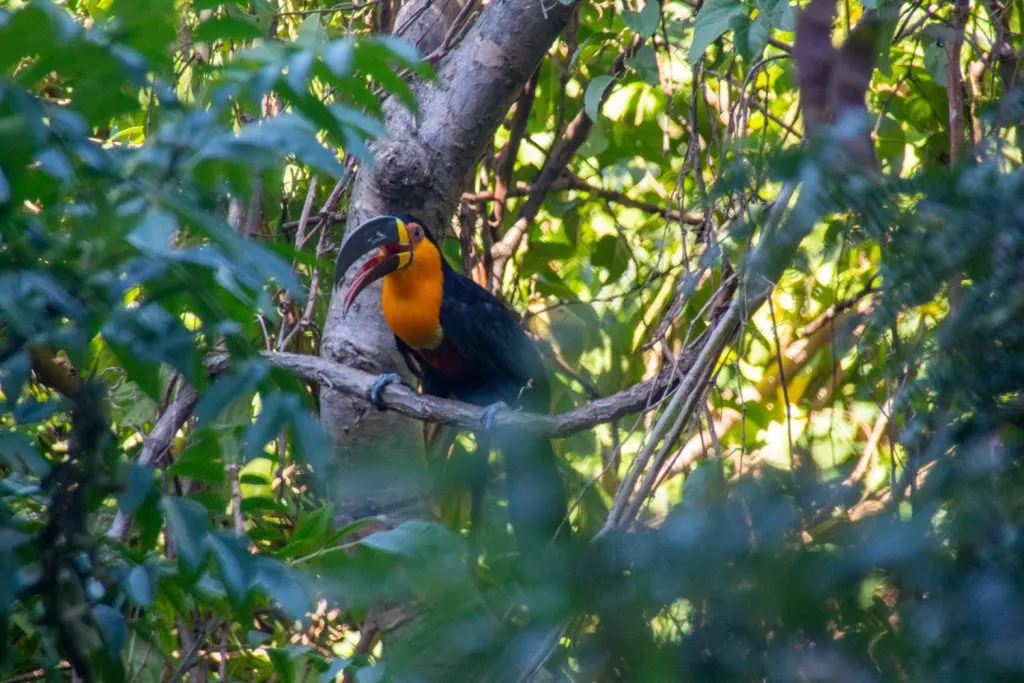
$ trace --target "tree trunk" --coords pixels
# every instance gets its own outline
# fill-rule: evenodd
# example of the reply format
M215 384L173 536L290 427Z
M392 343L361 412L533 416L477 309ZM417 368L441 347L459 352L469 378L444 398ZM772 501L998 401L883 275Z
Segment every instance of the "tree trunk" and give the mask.
M374 144L375 168L363 167L357 176L348 213L350 227L378 214L400 212L419 216L438 237L444 233L475 168L518 92L540 63L574 10L556 0L511 0L491 0L462 41L439 61L437 81L415 85L420 110L416 117L392 100L384 104L389 137ZM390 526L412 518L433 518L435 507L420 434L416 423L396 413L378 411L365 400L327 388L321 394L321 420L334 441L338 475L333 496L338 524L371 515L385 515ZM333 297L324 330L322 356L374 373L396 371L411 379L379 311L380 284L363 292L343 321L340 296ZM406 10L398 17L412 16L403 33L415 37L422 54L437 49L448 30L417 30L412 21L438 22L454 13ZM393 619L380 612L375 618L386 633L397 619L408 617L399 606ZM348 277L338 288L342 293L352 281ZM429 9L432 0L420 0ZM391 637L404 640L397 632Z
M349 225L353 226L376 214L399 211L421 217L438 236L446 230L461 193L513 100L566 23L573 9L556 1L544 8L537 0L495 0L486 7L461 43L440 60L437 83L416 85L420 111L416 117L392 100L384 104L390 138L373 146L378 167L361 169L356 180L348 214ZM433 505L421 440L413 422L394 413L380 412L365 401L328 388L321 395L322 421L335 443L338 472L335 500L339 523L371 514L385 514L392 523L431 516ZM372 372L395 371L408 375L379 309L379 285L362 294L342 321L340 297L334 297L327 318L322 352L325 357ZM437 40L436 32L419 46L427 52ZM437 15L423 11L421 20L438 22ZM351 279L338 288L343 292Z

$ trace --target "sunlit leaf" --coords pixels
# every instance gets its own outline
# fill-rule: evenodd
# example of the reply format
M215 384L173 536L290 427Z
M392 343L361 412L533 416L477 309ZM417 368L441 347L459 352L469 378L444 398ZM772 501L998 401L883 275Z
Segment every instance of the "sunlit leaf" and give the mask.
M316 13L311 13L303 20L298 29L296 37L296 42L301 45L308 47L316 47L322 45L326 42L326 32L320 19L320 15Z
M604 74L595 78L588 84L584 98L584 108L587 114L593 121L598 121L602 99L606 90L614 80L612 76Z
M634 12L627 9L623 14L623 18L626 24L637 34L642 38L648 38L654 33L658 26L660 19L660 3L655 0L647 0L642 8L639 12Z
M708 47L728 30L734 18L745 13L745 9L739 0L707 0L701 7L697 14L694 28L693 37L687 59L692 65L702 56Z

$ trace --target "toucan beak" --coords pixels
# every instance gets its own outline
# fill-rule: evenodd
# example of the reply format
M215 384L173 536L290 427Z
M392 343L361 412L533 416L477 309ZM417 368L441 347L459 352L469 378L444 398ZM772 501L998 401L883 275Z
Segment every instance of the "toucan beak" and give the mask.
M405 222L395 216L382 215L369 219L358 226L347 236L337 256L335 274L335 287L339 284L353 264L368 253L377 250L361 267L344 298L343 318L357 295L370 284L408 264L411 259L411 244Z

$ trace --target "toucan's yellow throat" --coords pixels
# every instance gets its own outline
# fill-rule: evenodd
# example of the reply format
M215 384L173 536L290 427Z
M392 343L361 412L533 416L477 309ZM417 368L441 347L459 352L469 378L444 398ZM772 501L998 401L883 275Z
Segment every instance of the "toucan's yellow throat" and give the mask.
M336 266L336 284L355 262L369 252L377 250L361 267L344 298L345 314L358 294L373 282L383 277L381 308L388 325L401 340L414 349L435 349L443 339L440 317L444 280L441 254L437 246L428 238L424 227L418 223L393 216L379 216L362 223L348 236L339 253Z

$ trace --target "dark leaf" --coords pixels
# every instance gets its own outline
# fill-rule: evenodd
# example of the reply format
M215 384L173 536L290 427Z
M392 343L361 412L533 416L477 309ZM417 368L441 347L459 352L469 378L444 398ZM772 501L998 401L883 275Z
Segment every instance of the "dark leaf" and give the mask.
M143 565L136 565L129 573L127 581L127 587L130 596L137 606L147 609L153 605L153 586L151 578L147 568Z
M9 466L16 470L34 474L41 478L49 474L51 466L30 441L22 435L11 431L6 432L0 432L0 459Z
M246 431L242 454L242 460L246 463L263 454L266 444L276 438L286 423L287 417L284 398L279 391L262 395L260 414L255 422Z
M123 467L124 477L123 489L118 498L118 507L124 514L129 516L135 513L141 503L155 490L154 483L154 475L155 469L151 466L130 462Z
M215 382L205 391L196 408L196 417L200 424L211 421L233 402L241 397L251 394L266 377L269 371L265 361L250 360L233 367L231 371L223 376Z
M119 659L125 642L126 628L123 615L116 609L106 604L97 604L92 607L92 614L99 626L108 650L109 657L114 660Z
M192 500L175 497L165 497L161 500L168 528L174 539L179 559L191 571L197 570L205 559L209 532L207 512L200 504Z
M328 490L331 479L331 463L333 455L333 445L319 422L310 415L307 411L296 402L292 404L291 425L298 456L303 461L311 468L314 474L312 481L319 489Z
M12 416L18 425L29 425L41 422L59 412L67 409L69 403L64 399L49 401L39 401L30 396L15 406Z
M222 456L218 439L213 437L206 437L196 441L183 451L180 455L167 469L169 475L193 479L197 481L214 485L226 483L225 463Z
M295 620L301 619L313 608L306 583L303 578L288 566L270 558L261 557L257 558L257 576L267 595L276 601Z
M255 556L251 554L241 538L224 532L216 531L206 537L220 571L220 575L229 597L237 605L242 605L247 602L250 589L256 577L257 568Z
M263 37L264 31L253 21L236 14L214 17L200 24L193 32L193 39L198 42L212 43L218 40L228 40L245 41Z

